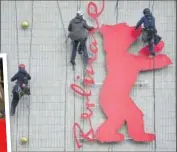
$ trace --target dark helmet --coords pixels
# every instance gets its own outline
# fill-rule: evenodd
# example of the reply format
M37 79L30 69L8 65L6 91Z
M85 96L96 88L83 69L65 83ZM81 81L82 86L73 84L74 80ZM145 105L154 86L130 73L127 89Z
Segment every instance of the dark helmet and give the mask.
M145 8L143 11L144 16L145 15L150 13L150 9L149 8Z

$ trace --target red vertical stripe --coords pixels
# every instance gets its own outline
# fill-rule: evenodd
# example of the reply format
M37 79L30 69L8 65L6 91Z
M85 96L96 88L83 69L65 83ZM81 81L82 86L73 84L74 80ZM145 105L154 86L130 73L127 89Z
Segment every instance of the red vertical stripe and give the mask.
M0 119L0 152L7 152L7 148L6 135L6 126L5 119Z

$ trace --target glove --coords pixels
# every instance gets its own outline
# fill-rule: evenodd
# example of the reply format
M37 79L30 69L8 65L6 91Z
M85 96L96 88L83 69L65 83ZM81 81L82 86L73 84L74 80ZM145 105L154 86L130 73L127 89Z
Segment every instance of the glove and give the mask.
M89 30L90 31L96 29L94 27L90 27Z
M135 26L135 30L136 30L140 27L137 26Z

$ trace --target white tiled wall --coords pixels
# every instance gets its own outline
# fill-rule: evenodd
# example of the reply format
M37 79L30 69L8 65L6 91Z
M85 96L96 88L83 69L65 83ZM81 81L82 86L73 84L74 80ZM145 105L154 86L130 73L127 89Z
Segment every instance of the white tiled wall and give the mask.
M71 47L69 43L65 46L65 34L61 19L61 14L64 23L64 27L66 31L70 19L74 17L78 7L85 13L85 19L87 19L89 24L96 24L88 18L86 9L89 1L58 1L60 12L56 1L1 1L1 51L8 54L9 93L13 85L9 78L17 71L18 62L26 64L27 68L32 76L31 84L31 97L25 97L19 102L18 111L14 117L11 117L11 126L12 148L13 152L27 151L31 152L58 151L73 151L75 150L72 132L72 126L75 121L80 123L86 129L88 124L80 120L80 115L83 109L83 99L73 94L72 90L68 87L74 82L74 78L78 75L82 76L83 70L81 57L78 55L76 59L76 70L74 74L69 62L71 51ZM155 151L175 151L176 147L176 142L175 93L175 82L176 84L175 73L176 51L175 46L176 39L175 35L176 31L176 6L175 1L119 1L118 10L117 23L126 22L131 25L135 25L141 16L143 8L148 7L152 8L153 13L156 18L156 25L159 33L163 38L165 42L164 52L172 58L173 64L167 68L155 72L155 90L156 94L155 101L155 118L156 134L157 138L156 143L142 144L134 143L130 141L126 141L120 144L102 144L85 142L81 151ZM153 87L153 72L140 73L138 80L148 80L148 85L141 88L135 87L132 93L132 97L138 106L141 108L145 115L145 127L148 132L154 132L154 110ZM102 45L102 40L99 34L95 34L99 44L98 60L94 64L95 74L94 78L97 83L102 83L105 77L106 71L104 67L104 53ZM104 11L98 20L102 24L116 24L116 13L115 9L116 1L106 1ZM93 125L96 128L104 118L98 105L94 110ZM92 88L93 95L90 99L99 104L98 95L101 85ZM28 21L30 25L28 30L21 30L20 25L23 20ZM21 145L19 141L22 136L28 137L30 142L26 145ZM133 52L137 51L144 45L139 42L130 50ZM101 1L97 1L96 3L101 6ZM32 42L31 39L31 31L32 33Z

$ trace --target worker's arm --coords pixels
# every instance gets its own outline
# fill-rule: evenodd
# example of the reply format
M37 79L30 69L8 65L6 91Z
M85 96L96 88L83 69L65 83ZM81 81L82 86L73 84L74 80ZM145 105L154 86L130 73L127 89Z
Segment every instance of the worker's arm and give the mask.
M90 25L89 27L87 23L84 19L84 28L88 30L91 30L95 28L91 26Z
M16 73L11 79L12 82L16 80L17 80L18 76L18 73Z
M70 31L72 31L72 27L71 20L68 27L68 31L72 32Z
M31 76L26 72L26 73L28 80L31 80Z
M135 27L135 29L138 29L142 24L144 20L143 16L138 22Z

